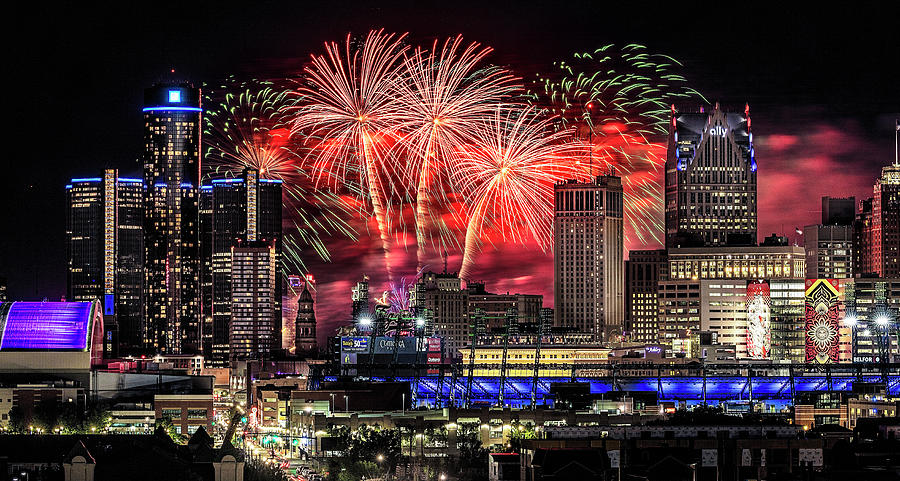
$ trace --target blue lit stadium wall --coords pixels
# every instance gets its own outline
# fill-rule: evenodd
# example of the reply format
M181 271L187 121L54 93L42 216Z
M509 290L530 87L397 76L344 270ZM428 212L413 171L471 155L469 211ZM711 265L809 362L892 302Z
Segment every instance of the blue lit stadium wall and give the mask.
M795 393L818 391L851 391L854 382L881 383L884 379L881 375L841 376L828 376L824 375L794 376L793 380L788 376L773 376L748 378L744 376L709 376L705 378L699 376L630 378L575 378L576 382L589 384L591 394L600 394L614 391L637 392L657 392L659 401L712 402L746 400L790 401ZM396 380L415 384L414 394L416 404L432 406L463 405L468 377L460 376L454 381L451 377L423 376L415 383L415 378L399 376ZM505 380L503 392L504 405L515 407L529 407L532 401L532 377L512 377ZM474 405L498 405L501 388L498 377L473 377L470 403ZM537 383L535 401L538 406L552 403L550 384L572 382L570 377L542 378ZM900 375L889 375L887 390L892 394L900 394ZM323 381L336 381L336 377L326 376ZM383 381L387 378L372 377L372 381Z

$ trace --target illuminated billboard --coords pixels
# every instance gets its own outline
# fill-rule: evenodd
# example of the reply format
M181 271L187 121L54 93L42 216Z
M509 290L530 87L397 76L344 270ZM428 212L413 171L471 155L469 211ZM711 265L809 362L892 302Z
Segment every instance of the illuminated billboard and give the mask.
M805 344L806 362L822 364L835 362L839 362L840 296L839 281L832 279L807 279L805 285Z
M770 355L771 343L771 304L770 287L767 281L749 281L747 288L747 332L746 336L747 354L749 358L758 359L768 359Z
M369 337L341 337L341 352L369 352Z

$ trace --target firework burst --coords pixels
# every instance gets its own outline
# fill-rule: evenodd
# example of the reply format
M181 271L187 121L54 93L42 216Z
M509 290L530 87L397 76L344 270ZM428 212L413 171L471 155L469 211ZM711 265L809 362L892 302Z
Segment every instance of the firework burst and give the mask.
M416 186L416 231L419 265L423 264L427 238L438 239L444 248L455 240L443 222L433 216L434 210L442 210L447 200L446 187L449 173L457 160L456 154L465 144L474 141L479 126L489 119L498 104L516 90L515 78L505 69L481 65L492 49L473 42L465 46L461 35L446 40L441 44L436 40L430 49L417 48L405 58L405 78L399 84L399 111L402 117L397 129L403 133L403 140L399 145L405 150L407 160L405 178ZM428 235L428 226L436 222L439 235Z
M353 42L349 34L343 45L333 42L325 44L325 54L312 57L311 64L305 68L306 80L298 91L305 99L304 104L298 109L291 130L309 135L307 147L316 176L336 189L346 187L346 183L356 183L370 202L377 222L389 278L393 275L390 259L391 227L388 214L390 198L398 194L392 188L394 184L387 177L395 166L390 154L398 136L395 130L398 119L396 96L396 88L403 64L403 56L407 49L402 43L405 35L386 34L381 30L370 32L360 44Z
M554 63L555 71L546 77L539 76L529 95L530 101L558 119L556 126L560 129L573 129L577 139L590 145L591 152L584 170L591 175L613 171L623 177L626 218L629 225L625 238L638 244L653 242L661 243L663 228L661 172L665 159L665 141L670 104L696 100L706 102L699 93L687 86L686 80L679 72L682 64L668 56L650 53L642 45L630 44L623 47L607 45L590 52L577 53L570 60Z
M283 180L283 199L287 219L293 229L285 229L283 240L284 266L292 272L306 272L300 253L311 247L324 261L331 258L323 239L341 234L355 240L356 234L346 221L349 216L347 205L336 195L328 191L316 188L312 178L303 168L294 148L296 141L289 128L289 112L298 106L298 98L270 81L238 82L232 76L221 86L204 89L205 121L204 141L206 148L204 157L208 176L239 177L244 169L257 169L262 178Z
M481 240L488 228L493 232L498 232L504 241L523 242L532 240L545 250L552 246L553 190L556 182L571 178L580 172L576 163L588 153L580 144L565 141L571 138L571 133L564 131L550 132L550 121L541 118L533 107L510 106L497 108L485 126L478 131L474 144L459 152L460 164L453 177L465 198L468 208L468 219L460 278L466 278L480 249Z

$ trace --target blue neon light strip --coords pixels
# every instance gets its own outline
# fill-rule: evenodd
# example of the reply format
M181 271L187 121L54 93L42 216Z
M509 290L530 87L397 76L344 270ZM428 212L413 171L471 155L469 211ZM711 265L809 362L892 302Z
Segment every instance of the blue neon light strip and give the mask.
M259 179L259 182L264 183L276 183L280 184L284 182L283 181L278 179Z
M617 391L640 392L656 392L661 401L673 400L682 401L720 401L748 399L751 383L754 400L787 401L791 400L790 378L786 376L769 376L754 378L748 384L748 378L743 376L707 376L705 390L702 377L686 376L665 378L647 377L614 379L609 377L591 378L576 378L577 382L588 384L591 394L597 394ZM419 404L432 404L438 401L447 403L452 394L457 404L463 401L466 389L466 376L454 382L445 378L443 382L436 376L421 376L414 388ZM530 405L532 378L511 377L503 384L504 404L512 406ZM499 378L475 376L472 380L471 401L496 405L499 401L500 386ZM882 382L879 375L847 376L831 376L831 389L837 391L851 391L855 382L869 383ZM828 389L829 382L826 376L794 376L794 392L810 392ZM551 383L569 383L570 377L542 377L537 384L536 401L540 406L552 401L550 390ZM900 376L888 375L888 393L894 395L900 393ZM415 385L413 378L399 376L396 381L405 381ZM372 375L371 380L375 382L384 382L385 378ZM335 377L326 375L322 381L335 381Z
M214 187L210 185L205 185L200 187L201 190L210 190Z
M235 178L231 178L229 179L217 179L211 181L215 184L220 183L242 183L244 179Z
M56 350L83 350L87 349L88 335L91 324L92 302L14 302L9 310L0 344L0 350L15 349Z
M99 182L103 179L99 178L74 178L69 181L73 183L90 182Z
M129 183L142 183L143 181L142 179L134 178L118 178L118 182Z
M70 184L66 185L65 187L67 190L72 188L72 185Z
M193 185L190 183L182 183L181 186L181 188L189 188L187 189L193 188Z
M202 112L202 108L192 107L176 107L158 106L153 107L149 107L143 108L143 112L158 111L181 111Z

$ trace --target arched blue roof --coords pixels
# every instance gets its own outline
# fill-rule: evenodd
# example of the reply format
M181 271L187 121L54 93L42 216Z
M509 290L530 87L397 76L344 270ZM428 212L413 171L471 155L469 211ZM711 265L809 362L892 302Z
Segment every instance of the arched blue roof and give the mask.
M11 350L68 350L87 351L91 349L92 333L95 324L94 317L99 315L97 302L13 302L0 304L0 351Z

